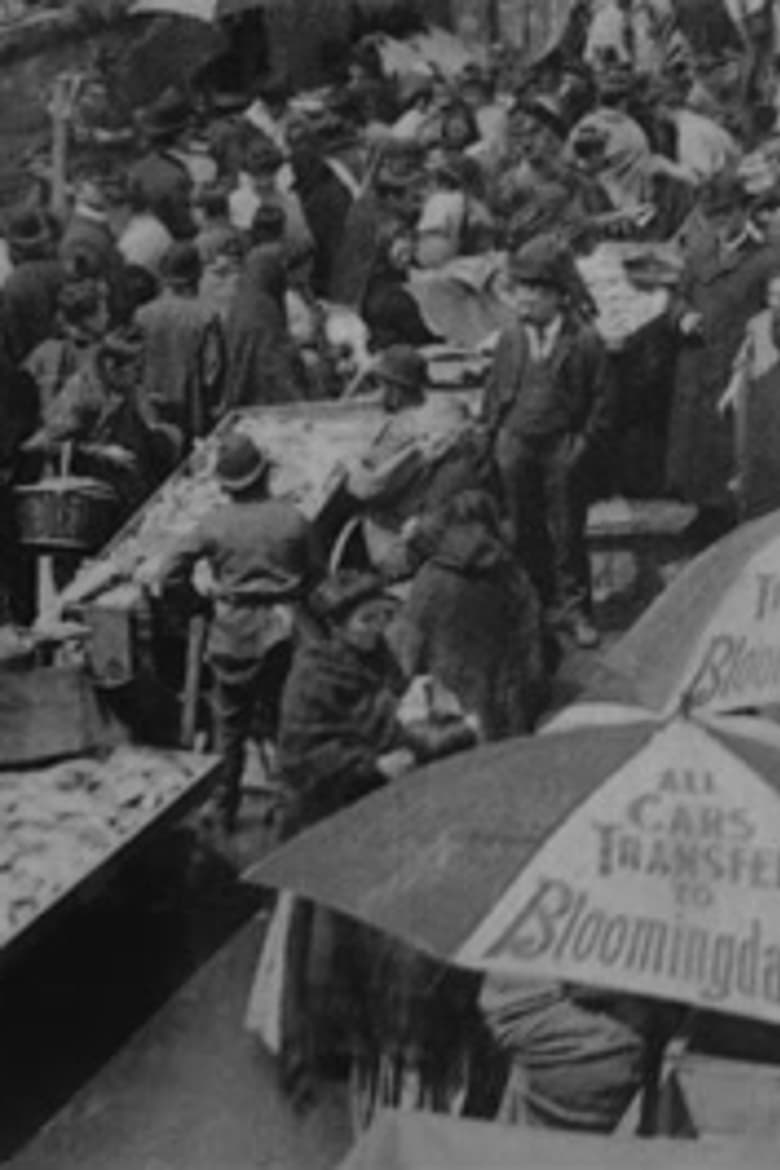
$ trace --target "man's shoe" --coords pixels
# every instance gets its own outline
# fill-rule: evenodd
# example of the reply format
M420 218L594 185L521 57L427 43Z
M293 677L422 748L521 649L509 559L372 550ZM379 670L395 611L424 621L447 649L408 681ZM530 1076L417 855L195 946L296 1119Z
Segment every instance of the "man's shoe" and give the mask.
M600 638L598 632L595 627L589 619L583 615L576 615L571 620L571 631L575 642L578 647L582 649L594 649L598 647L600 642Z

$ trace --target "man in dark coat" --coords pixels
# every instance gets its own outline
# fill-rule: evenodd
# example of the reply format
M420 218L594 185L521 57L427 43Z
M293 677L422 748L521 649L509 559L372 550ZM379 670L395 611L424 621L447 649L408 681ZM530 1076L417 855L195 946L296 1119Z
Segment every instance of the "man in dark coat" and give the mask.
M510 257L519 321L501 334L485 396L483 414L519 556L535 584L555 626L570 632L584 649L597 645L598 637L590 618L590 577L586 538L586 523L593 463L608 443L614 411L614 380L605 347L593 327L582 323L566 303L569 286L569 258L555 238L539 236Z
M245 746L255 727L255 715L262 714L268 722L270 694L281 686L282 679L275 676L274 664L279 662L278 648L289 641L293 623L289 605L301 599L317 574L318 560L313 534L307 521L289 502L270 498L268 487L269 461L247 436L236 434L225 437L218 456L217 474L230 502L203 520L191 535L184 538L160 573L160 582L168 592L188 588L195 565L201 560L208 561L214 580L212 594L215 610L207 649L215 679L215 724L217 747L223 759L221 807L226 830L233 830L239 810Z
M197 233L191 209L193 182L185 164L173 153L173 149L187 125L189 114L187 103L173 92L167 92L147 112L145 127L151 149L129 171L130 186L138 188L146 204L176 239L190 239Z
M41 211L23 210L12 216L8 228L9 250L14 269L3 287L5 334L8 355L13 362L21 364L38 345L53 335L60 291L64 280L64 268L56 256L56 246L50 222Z
M749 218L745 193L737 179L721 175L706 185L701 194L699 207L689 220L681 237L686 264L676 317L682 344L678 359L669 430L666 484L672 493L695 504L726 526L734 511L730 482L736 473L731 422L718 411L718 403L730 381L733 364L742 343L748 321L763 307L769 277L780 269L780 246L767 243Z
M211 428L220 398L225 362L225 347L222 327L216 313L199 295L199 282L203 271L196 244L184 241L173 244L163 263L164 288L160 295L137 311L136 321L145 336L146 352L144 394L147 405L156 417L178 428L184 437L185 448L189 449L194 439L203 437Z
M318 296L325 296L329 287L336 255L341 243L347 216L353 201L352 194L325 159L310 133L302 130L294 133L291 143L291 161L295 182L295 191L300 200L315 247L311 287Z

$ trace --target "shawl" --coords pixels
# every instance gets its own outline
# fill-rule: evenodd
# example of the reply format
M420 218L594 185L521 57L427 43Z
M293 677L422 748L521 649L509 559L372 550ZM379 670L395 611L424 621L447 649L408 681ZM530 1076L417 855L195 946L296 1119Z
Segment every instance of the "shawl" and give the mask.
M278 751L282 777L299 798L304 824L336 811L377 785L376 759L400 744L401 731L396 718L398 700L396 689L400 690L396 667L386 650L371 657L360 655L337 635L324 640L313 639L302 644L297 653L282 698Z
M631 211L649 200L652 194L652 153L645 133L634 119L619 110L608 107L600 107L584 117L574 129L569 140L569 148L584 127L606 136L605 165L599 176L599 181L617 211Z
M485 736L491 740L530 731L548 696L548 681L544 662L539 603L528 580L516 566L507 547L483 525L473 522L451 526L445 531L413 583L408 601L393 631L393 645L407 675L430 674L456 696L464 710L478 715Z

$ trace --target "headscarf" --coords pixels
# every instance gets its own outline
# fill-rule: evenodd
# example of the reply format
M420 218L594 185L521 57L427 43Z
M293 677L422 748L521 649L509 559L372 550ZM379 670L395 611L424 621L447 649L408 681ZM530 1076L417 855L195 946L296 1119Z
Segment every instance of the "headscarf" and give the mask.
M264 245L252 250L246 260L244 271L239 280L226 325L227 369L227 389L224 404L226 408L296 401L304 397L301 375L296 353L288 331L285 304L287 284L282 251L279 245Z
M652 152L646 136L640 126L629 116L619 110L608 107L600 107L580 121L569 140L569 151L581 133L602 135L605 141L604 154L604 168L599 174L599 180L617 211L630 211L650 200L652 193Z

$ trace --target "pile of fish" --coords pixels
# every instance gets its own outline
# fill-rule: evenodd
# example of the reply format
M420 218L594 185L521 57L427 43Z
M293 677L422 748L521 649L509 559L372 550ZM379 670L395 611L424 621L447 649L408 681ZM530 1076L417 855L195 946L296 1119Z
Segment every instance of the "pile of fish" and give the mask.
M105 760L78 759L61 763L42 771L0 772L0 947L16 935L178 799L204 772L204 759L129 747L118 749Z

